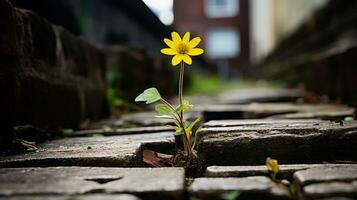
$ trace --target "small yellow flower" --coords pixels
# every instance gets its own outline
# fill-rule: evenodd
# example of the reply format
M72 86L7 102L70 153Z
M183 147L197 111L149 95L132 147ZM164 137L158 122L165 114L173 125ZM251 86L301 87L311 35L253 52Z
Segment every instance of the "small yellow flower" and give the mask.
M269 156L266 160L266 164L268 171L273 173L273 178L275 178L277 173L279 172L279 168L278 161L274 159L271 159Z
M182 40L180 36L177 32L173 32L171 33L172 37L172 40L165 38L164 41L169 48L165 48L161 50L161 53L168 55L173 55L172 61L172 65L175 66L182 62L183 61L189 65L193 64L192 63L192 60L190 56L197 56L203 54L204 50L200 48L196 48L196 46L200 43L201 39L202 38L198 37L193 38L190 42L190 32L186 32L183 37Z

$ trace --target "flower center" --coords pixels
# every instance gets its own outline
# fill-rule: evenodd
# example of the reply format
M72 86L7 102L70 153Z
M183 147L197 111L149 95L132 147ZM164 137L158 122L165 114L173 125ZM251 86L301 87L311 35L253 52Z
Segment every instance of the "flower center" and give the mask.
M179 54L187 54L189 50L187 45L183 43L182 43L178 44L178 45L176 49Z

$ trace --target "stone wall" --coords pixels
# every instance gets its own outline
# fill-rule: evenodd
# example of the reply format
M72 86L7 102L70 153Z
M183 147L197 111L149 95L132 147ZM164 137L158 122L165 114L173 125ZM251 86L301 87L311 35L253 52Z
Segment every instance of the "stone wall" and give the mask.
M114 73L117 75L117 79L112 83L112 87L116 89L118 97L122 98L130 102L134 102L135 97L139 95L144 90L150 87L156 87L163 96L171 96L176 94L177 78L174 73L175 69L171 65L169 60L165 60L160 56L151 54L142 49L133 48L124 46L106 46L102 48L105 53L106 51L107 59L107 69L109 73Z
M119 78L110 86L115 89L118 97L133 103L135 97L148 87L157 87L163 96L167 97L176 94L177 78L175 74L175 69L171 67L170 62L157 54L151 53L145 50L123 46L102 46L91 44L84 39L73 35L62 27L56 26L31 11L14 8L7 0L0 0L0 57L1 121L6 125L1 127L6 127L3 132L8 132L9 127L20 125L29 124L45 128L76 128L85 120L93 120L102 118L108 115L108 103L106 97L106 91L108 84L105 78L108 73L115 73Z
M54 25L30 11L13 8L7 0L0 0L0 25L1 29L0 40L0 61L1 115L2 121L9 125L31 124L44 127L77 127L81 121L105 116L107 112L105 94L105 54L91 44L73 35L62 28Z

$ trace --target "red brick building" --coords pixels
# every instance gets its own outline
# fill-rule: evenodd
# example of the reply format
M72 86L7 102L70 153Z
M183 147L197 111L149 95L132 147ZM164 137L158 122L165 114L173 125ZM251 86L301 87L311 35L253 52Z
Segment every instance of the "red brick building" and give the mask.
M249 62L249 0L174 0L174 27L182 33L189 31L194 35L200 35L203 39L203 46L205 49L205 56L211 61L217 63L219 71L224 77L234 76L232 73L237 69L245 65Z

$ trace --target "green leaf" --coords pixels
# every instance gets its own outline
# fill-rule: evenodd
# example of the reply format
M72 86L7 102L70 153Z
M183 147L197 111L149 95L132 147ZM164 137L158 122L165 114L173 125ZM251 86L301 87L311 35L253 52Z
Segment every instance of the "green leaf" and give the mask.
M200 118L198 118L190 124L186 129L186 132L190 138L191 134L193 128L200 120Z
M183 100L185 101L182 101L182 104L181 104L176 107L176 111L179 113L180 112L185 111L193 107L193 105L192 105L187 101Z
M150 89L146 89L143 93L136 97L135 101L138 102L146 102L146 104L150 104L160 100L161 98L161 96L156 88L148 88Z
M155 110L160 114L166 115L171 114L174 112L166 105L164 104L159 104L155 106Z
M232 191L234 192L230 192L226 193L221 196L223 200L235 200L240 196L240 192L236 191Z
M352 117L345 117L344 120L346 122L353 122L354 120L354 118Z
M183 132L181 127L177 126L167 125L167 127L172 128L174 131L175 129L175 131L174 135L178 136L183 135Z
M176 133L182 133L182 128L177 126L172 126L168 125L168 127L174 129Z
M174 122L177 127L181 127L180 123L177 121Z

